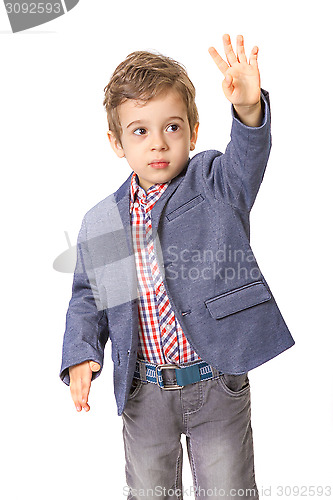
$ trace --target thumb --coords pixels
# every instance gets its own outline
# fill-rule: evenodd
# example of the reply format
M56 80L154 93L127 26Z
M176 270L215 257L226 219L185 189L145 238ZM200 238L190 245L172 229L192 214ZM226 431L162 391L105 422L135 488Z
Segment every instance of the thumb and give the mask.
M231 95L234 89L233 82L233 77L229 74L227 74L225 78L222 82L222 87L224 92L227 97Z
M90 361L89 364L92 371L95 372L99 371L101 367L100 366L99 364L93 361Z

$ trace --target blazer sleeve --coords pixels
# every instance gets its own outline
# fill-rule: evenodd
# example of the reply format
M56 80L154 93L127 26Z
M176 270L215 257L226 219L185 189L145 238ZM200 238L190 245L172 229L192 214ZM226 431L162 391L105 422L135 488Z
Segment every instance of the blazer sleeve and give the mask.
M229 204L246 211L249 212L253 205L263 178L271 149L271 123L269 93L261 88L261 98L263 107L264 115L262 123L259 127L249 127L242 123L235 115L233 107L232 108L232 114L233 118L231 132L231 139L224 154L216 151L211 157L204 160L207 169L206 174L206 181L214 192L214 196L221 197Z
M62 354L62 362L59 376L66 385L70 385L69 373L68 368L84 361L91 360L100 364L101 368L98 372L92 372L92 380L98 377L102 371L104 356L104 349L109 336L107 318L106 313L104 309L98 310L98 294L97 289L93 275L93 268L89 254L88 245L86 234L85 220L83 220L77 241L77 260L73 278L72 293L66 317L66 326L63 339Z

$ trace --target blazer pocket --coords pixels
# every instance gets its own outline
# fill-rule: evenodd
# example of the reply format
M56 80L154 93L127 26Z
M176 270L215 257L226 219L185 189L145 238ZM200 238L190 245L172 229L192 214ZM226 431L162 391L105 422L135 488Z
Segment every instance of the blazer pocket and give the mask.
M257 281L214 297L205 301L205 304L211 315L214 319L220 319L237 312L251 307L267 301L271 299L271 295L265 285L262 281Z
M176 209L167 214L166 213L166 218L170 221L171 221L199 204L204 201L204 197L200 194L190 200Z

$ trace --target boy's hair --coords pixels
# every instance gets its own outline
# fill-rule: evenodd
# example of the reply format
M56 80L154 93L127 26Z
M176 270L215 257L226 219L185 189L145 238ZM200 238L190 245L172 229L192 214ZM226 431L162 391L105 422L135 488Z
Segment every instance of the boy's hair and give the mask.
M198 122L198 111L195 102L195 88L188 76L185 67L176 61L166 56L159 54L146 51L137 51L128 55L125 60L118 65L113 74L107 86L104 88L105 96L103 104L106 110L109 128L115 135L118 141L121 143L121 126L117 107L128 99L140 100L146 102L154 97L162 94L167 90L173 89L182 97L187 109L187 113L191 134L193 132L195 123Z

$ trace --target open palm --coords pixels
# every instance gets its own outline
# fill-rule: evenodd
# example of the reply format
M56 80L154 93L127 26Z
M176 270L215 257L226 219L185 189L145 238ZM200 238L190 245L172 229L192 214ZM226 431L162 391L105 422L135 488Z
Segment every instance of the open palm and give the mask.
M223 59L214 47L209 47L209 53L218 67L225 77L222 83L223 92L228 100L235 106L251 106L257 104L260 99L260 75L257 62L258 50L256 46L252 49L248 62L245 54L244 43L242 35L237 35L237 56L234 52L229 35L225 34L223 38L224 49L228 63Z

